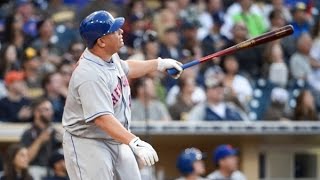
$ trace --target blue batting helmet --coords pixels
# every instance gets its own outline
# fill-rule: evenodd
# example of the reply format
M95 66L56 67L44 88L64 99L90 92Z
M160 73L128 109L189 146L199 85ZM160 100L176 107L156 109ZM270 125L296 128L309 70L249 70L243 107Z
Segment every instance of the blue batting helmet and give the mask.
M230 156L233 156L237 155L238 151L238 150L233 148L232 146L227 144L225 144L218 146L213 152L213 162L218 165L220 160Z
M116 31L121 28L124 23L125 19L122 17L114 18L109 12L103 10L97 11L96 11L87 16L80 24L80 29L79 27L80 34L82 38L90 49L91 48L93 47L97 39L107 34L112 33Z
M181 173L185 175L192 173L194 169L193 168L193 163L196 161L201 160L203 159L203 155L201 151L199 149L195 148L187 148L180 154L177 160L176 166L180 172Z

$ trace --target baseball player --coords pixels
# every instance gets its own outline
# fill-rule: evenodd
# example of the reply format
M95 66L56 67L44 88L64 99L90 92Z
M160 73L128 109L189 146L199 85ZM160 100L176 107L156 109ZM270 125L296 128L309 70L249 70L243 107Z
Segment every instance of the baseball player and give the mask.
M165 72L167 68L175 68L180 72L174 78L179 78L182 71L181 65L178 61L171 59L156 59L144 61L134 60L122 61L116 52L124 45L122 37L123 30L121 28L125 20L123 17L114 18L108 11L96 11L85 18L80 25L80 35L87 45L87 49L83 53L76 68L73 73L69 85L68 94L63 116L63 126L66 130L63 139L63 146L67 171L71 180L109 180L113 179L126 180L132 180L141 179L137 163L134 154L143 161L144 164L150 166L159 160L156 152L150 144L141 140L136 136L130 132L130 89L127 78L136 78L157 70Z
M224 145L220 145L214 150L213 155L213 161L216 165L218 169L208 175L207 178L211 180L246 180L246 178L242 172L238 170L238 159L237 157L238 151L232 147L233 146L226 144L222 144Z
M177 160L176 166L179 171L182 175L182 177L175 179L178 180L207 180L205 179L200 176L205 174L205 166L203 160L203 155L201 151L199 149L195 148L187 148L180 154Z

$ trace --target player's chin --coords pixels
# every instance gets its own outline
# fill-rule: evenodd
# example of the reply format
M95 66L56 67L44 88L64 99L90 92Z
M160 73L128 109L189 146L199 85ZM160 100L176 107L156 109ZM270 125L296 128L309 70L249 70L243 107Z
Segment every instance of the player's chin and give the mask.
M122 40L121 42L120 40L119 45L120 48L124 46L124 42Z

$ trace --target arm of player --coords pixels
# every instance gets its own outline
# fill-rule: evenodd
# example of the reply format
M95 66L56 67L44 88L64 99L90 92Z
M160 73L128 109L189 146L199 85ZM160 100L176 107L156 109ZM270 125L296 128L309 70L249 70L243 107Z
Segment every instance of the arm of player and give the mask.
M154 163L158 161L158 157L156 152L151 145L141 140L122 126L122 124L112 115L104 115L97 117L94 121L94 123L100 128L107 133L114 139L122 143L129 145L133 152L143 161L145 165L149 165L150 166L154 164Z
M147 60L143 61L139 60L129 60L125 61L128 63L129 68L129 72L128 77L131 78L137 78L145 75L151 72L153 72L157 70L163 72L164 72L168 69L173 68L177 69L179 72L178 74L173 76L175 79L179 78L183 70L181 66L182 64L179 62L175 60L171 59L165 59L157 58L159 59Z

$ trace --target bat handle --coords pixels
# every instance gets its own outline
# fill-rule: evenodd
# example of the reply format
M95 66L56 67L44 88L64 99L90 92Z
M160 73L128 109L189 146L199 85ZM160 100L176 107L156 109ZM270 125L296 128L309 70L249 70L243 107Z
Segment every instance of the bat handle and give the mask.
M181 66L183 69L183 70L192 66L199 64L201 62L198 60L193 60L193 61L186 63ZM174 68L169 68L171 69L167 69L167 73L170 75L174 75L178 73L178 72L179 71Z

